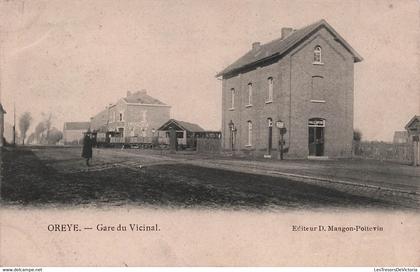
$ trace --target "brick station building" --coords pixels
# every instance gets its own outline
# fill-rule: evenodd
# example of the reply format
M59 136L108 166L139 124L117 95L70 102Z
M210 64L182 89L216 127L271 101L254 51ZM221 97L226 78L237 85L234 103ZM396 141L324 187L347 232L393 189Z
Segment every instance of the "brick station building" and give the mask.
M159 100L148 95L145 89L140 91L134 92L127 91L127 96L120 99L114 104L109 105L108 107L91 118L91 127L92 131L101 131L99 132L116 131L121 133L121 137L152 137L157 132L157 128L159 127L170 118L170 112L171 106L164 103Z
M362 57L323 19L315 23L297 30L290 28L282 28L281 37L266 44L252 43L252 49L216 76L222 79L222 131L223 149L270 157L277 151L280 132L275 124L280 120L288 130L284 136L286 152L288 157L350 157L352 153L354 81L354 63L362 61Z

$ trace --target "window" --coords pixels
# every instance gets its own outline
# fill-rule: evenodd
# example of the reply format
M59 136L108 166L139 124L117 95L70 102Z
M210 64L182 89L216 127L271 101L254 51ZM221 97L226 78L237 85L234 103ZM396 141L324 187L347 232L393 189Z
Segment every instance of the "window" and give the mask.
M322 64L322 50L320 46L316 46L314 49L314 62L312 63L317 64Z
M252 122L250 121L246 122L248 123L248 141L247 146L252 146Z
M266 103L269 103L273 101L273 78L271 77L269 78L268 79L268 90Z
M323 77L321 76L313 76L312 79L312 87L311 98L311 102L316 103L325 103L325 92L324 87L325 89Z
M119 121L123 121L123 114L121 111L119 114Z
M233 110L234 109L235 101L235 90L233 87L231 90L231 108L229 108Z
M253 88L252 83L249 83L248 86L248 104L245 106L252 106L252 100Z

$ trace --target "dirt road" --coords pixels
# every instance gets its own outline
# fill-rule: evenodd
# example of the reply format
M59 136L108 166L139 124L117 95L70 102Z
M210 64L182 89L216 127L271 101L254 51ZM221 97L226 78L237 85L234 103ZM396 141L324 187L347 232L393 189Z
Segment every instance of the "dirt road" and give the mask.
M104 149L95 149L92 167L87 168L80 156L80 148L32 147L33 148L4 149L2 153L2 168L1 197L3 204L34 205L89 205L102 206L131 204L158 207L237 209L351 209L419 209L418 195L411 193L411 187L402 187L403 191L379 189L373 186L359 186L352 184L329 182L325 180L313 180L295 176L285 176L253 162L201 158L185 155L168 156L147 152Z

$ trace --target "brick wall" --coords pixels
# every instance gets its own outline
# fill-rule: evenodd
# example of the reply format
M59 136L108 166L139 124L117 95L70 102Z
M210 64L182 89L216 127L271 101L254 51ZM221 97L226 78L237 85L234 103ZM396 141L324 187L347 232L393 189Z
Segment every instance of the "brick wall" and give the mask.
M166 122L170 119L170 107L164 106L148 106L128 105L126 113L126 122L140 122L142 127L144 128L145 137L153 137L152 129L155 129L155 137L157 134L157 129ZM134 128L134 133L141 136L143 132L137 124ZM145 112L146 121L144 124L142 123L144 112ZM127 131L130 130L130 124L126 124Z
M128 137L132 135L137 136L152 137L153 135L152 129L155 129L155 135L157 135L157 129L167 121L170 119L170 106L154 105L127 104L121 99L116 104L94 116L91 121L92 129L97 129L101 126L107 124L109 118L108 129L110 131L118 130L120 128L124 128L124 137ZM122 122L119 118L120 113L122 113Z
M325 131L325 156L334 157L350 157L351 153L353 130L353 59L350 53L343 47L335 41L328 31L323 29L305 44L296 49L291 55L291 78L290 82L291 86L291 126L289 130L290 144L290 155L295 155L301 157L308 155L308 119L317 117L325 119L326 124ZM312 76L319 76L323 78L323 97L317 98L312 96ZM323 65L316 65L312 64L313 54L313 48L319 44L322 48L322 59ZM325 103L315 103L310 101L314 99L321 100L325 100Z
M108 120L108 109L105 109L99 113L93 117L92 116L91 123L91 128L92 130L96 130L103 126L107 124Z

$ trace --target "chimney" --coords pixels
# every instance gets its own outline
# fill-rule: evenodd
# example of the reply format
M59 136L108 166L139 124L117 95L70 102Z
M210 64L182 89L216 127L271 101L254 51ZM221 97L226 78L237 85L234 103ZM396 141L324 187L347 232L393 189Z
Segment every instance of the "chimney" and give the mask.
M294 29L289 27L285 27L281 29L281 39L283 39L289 35L293 30Z
M260 48L260 42L256 42L252 43L252 51L258 51Z
M131 96L131 92L129 91L127 91L127 97Z

